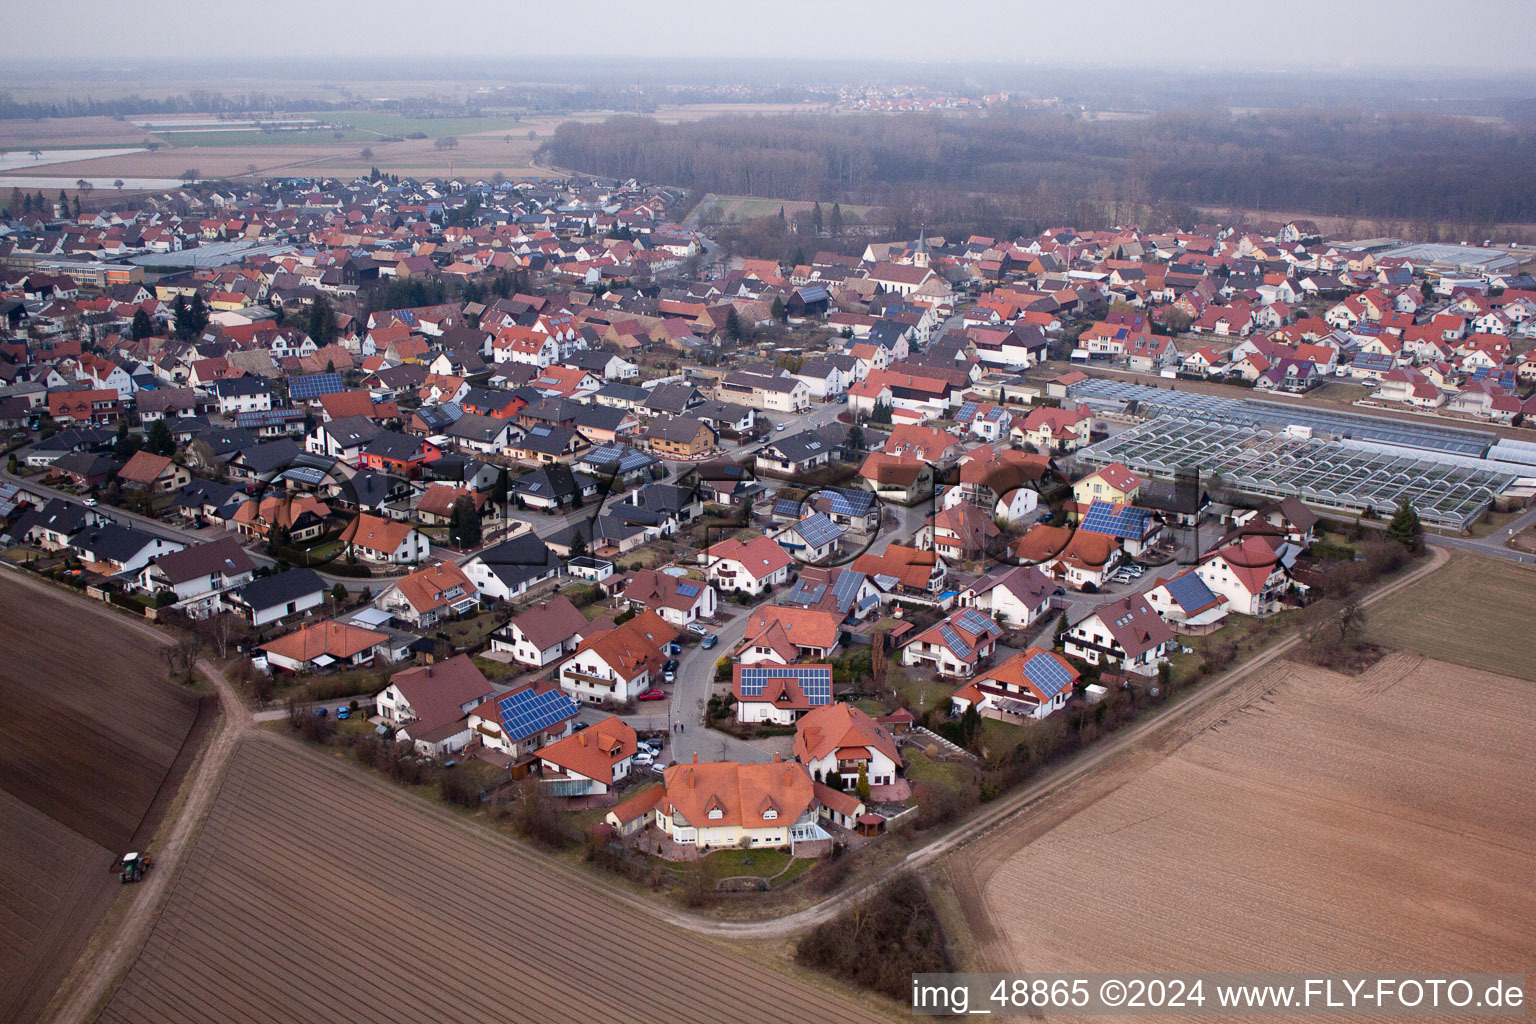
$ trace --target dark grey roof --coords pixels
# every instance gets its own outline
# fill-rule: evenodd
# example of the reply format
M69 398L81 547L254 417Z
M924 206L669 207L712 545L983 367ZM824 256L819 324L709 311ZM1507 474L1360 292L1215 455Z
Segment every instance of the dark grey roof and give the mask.
M331 420L322 425L327 433L334 441L345 446L351 446L368 441L377 436L381 429L378 424L367 416L355 415Z
M417 456L420 452L422 443L420 438L393 431L382 431L371 440L363 450L365 454L401 461L407 461Z
M275 574L256 579L231 592L230 596L252 609L262 610L278 606L318 592L324 592L327 588L319 574L309 568L291 568Z
M568 454L577 443L577 435L573 428L541 424L529 428L524 438L515 444L517 449L548 455L559 455Z
M623 409L607 406L590 405L578 407L575 419L576 426L600 430L616 430L630 414Z
M524 533L485 550L477 557L480 562L508 587L514 588L527 581L544 575L561 565L561 561L537 535Z
M227 537L154 558L154 564L174 585L217 572L233 575L255 571L255 562L233 537Z
M704 400L695 387L685 384L663 384L652 388L645 404L648 409L658 412L681 413Z
M253 472L259 475L276 472L288 467L302 450L298 444L291 439L283 438L266 443L251 446L240 450L238 460Z
M213 391L221 397L240 397L268 393L270 389L263 378L251 376L241 376L243 377L225 378L213 382Z
M445 432L448 436L465 440L471 440L483 443L489 443L500 437L510 425L507 420L473 413L465 413L454 422L449 424Z
M622 383L611 383L596 392L596 397L603 397L631 403L644 405L650 395L644 388Z
M815 431L804 431L777 439L764 447L761 451L777 457L782 461L797 462L809 461L819 456L831 454L833 447Z
M160 539L156 536L129 526L108 522L87 527L69 538L70 546L94 555L101 561L125 562L130 560L145 548Z

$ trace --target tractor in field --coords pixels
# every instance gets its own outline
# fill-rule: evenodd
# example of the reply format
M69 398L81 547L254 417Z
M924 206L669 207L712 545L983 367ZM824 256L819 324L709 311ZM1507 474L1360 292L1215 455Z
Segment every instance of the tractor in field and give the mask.
M150 864L148 858L138 852L131 852L123 856L120 867L120 879L122 884L136 883L141 881Z

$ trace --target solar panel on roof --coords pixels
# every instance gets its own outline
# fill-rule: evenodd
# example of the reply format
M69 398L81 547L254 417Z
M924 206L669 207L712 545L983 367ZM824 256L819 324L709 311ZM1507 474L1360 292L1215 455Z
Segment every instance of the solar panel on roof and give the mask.
M1135 506L1125 505L1118 506L1108 502L1094 500L1083 518L1080 528L1087 532L1123 538L1141 539L1145 534L1148 512Z
M1061 663L1048 653L1040 652L1027 659L1022 667L1025 675L1047 698L1053 698L1071 683L1071 675Z
M684 597L695 597L700 593L700 589L697 585L689 583L679 583L676 589L678 595Z
M332 372L294 377L289 380L289 393L291 398L298 400L305 400L343 392L345 388L339 374Z
M1168 581L1164 585L1169 594L1186 613L1205 606L1216 598L1202 578L1192 571Z
M956 422L967 422L975 416L978 407L978 403L971 401L966 401L960 408L955 417Z
M524 689L498 700L498 715L504 730L510 739L519 740L535 734L577 714L580 710L571 699L558 689L536 693L531 689Z
M950 650L963 658L967 658L972 654L972 649L948 623L941 623L939 627L940 633Z
M775 679L795 679L811 705L816 706L831 703L831 668L827 666L757 666L745 667L740 670L740 688L743 696L760 697L769 681Z
M974 609L966 609L956 620L957 624L971 633L979 635L990 631L995 628L995 624L990 617Z
M801 521L794 528L810 547L819 547L837 540L844 533L824 513L818 513Z
M852 605L853 600L865 578L863 573L859 573L845 568L839 574L833 586L833 598L840 611L846 613Z

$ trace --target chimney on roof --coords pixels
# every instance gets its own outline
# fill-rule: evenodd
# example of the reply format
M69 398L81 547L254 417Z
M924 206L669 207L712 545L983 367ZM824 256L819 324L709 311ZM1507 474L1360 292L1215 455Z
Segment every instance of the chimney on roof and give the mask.
M692 759L692 764L698 764L698 753L694 752Z
M773 755L773 762L777 764L780 760L780 754L776 752Z

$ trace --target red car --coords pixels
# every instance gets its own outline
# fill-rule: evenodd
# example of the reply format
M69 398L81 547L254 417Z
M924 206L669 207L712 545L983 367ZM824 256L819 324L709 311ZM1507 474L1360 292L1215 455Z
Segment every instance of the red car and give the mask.
M666 696L663 690L654 688L639 694L637 699L643 701L663 700Z

